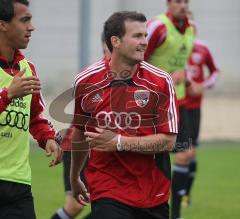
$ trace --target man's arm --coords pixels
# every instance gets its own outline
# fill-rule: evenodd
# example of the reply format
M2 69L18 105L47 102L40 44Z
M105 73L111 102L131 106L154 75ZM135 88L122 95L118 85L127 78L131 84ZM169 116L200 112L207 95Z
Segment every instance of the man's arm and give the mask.
M153 154L164 152L168 152L173 150L176 140L176 134L166 134L162 133L145 136L134 136L132 137L119 135L109 130L107 130L96 128L96 132L85 132L84 135L87 136L87 141L89 142L90 146L93 150L100 151L110 152L119 150L116 144L120 145L121 150L125 151L129 151L138 153Z
M122 143L124 150L141 153L152 154L154 154L164 152L169 152L173 150L176 140L176 134L165 134L161 133L161 134L150 135L142 137L122 137Z
M70 178L71 185L73 197L81 204L86 205L90 200L89 195L84 185L80 179L79 174L80 176L80 172L83 168L85 162L87 158L89 150L88 142L86 142L85 138L84 133L82 130L75 128L74 129L73 135L72 142L71 163Z
M218 68L211 52L209 48L207 46L206 49L206 54L207 52L206 59L206 63L205 63L208 68L209 72L209 76L205 79L203 86L204 84L204 88L210 88L214 87L220 74L219 68Z
M61 137L54 128L52 124L49 120L45 118L41 115L44 111L45 105L44 101L40 92L32 94L32 97L30 115L30 126L29 130L34 139L38 142L39 146L46 150L46 156L51 156L52 153L54 157L54 158L50 163L49 165L50 167L55 165L61 162L62 155L60 147L57 145L61 142ZM38 78L33 64L29 63L30 66L34 77ZM55 141L58 140L58 143Z

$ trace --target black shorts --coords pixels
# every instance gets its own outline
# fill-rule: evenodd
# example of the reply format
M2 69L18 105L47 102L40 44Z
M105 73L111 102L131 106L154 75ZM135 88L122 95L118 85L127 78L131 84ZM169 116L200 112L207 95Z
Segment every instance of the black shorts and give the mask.
M174 152L180 152L186 150L190 148L192 143L191 144L191 140L189 130L189 123L186 109L184 105L183 105L179 107L179 126L176 143L174 150Z
M65 192L71 191L70 179L70 175L71 159L71 151L64 151L63 160L63 169L64 175L63 173L64 179L64 186ZM87 185L84 174L84 169L83 169L80 174L81 179L85 185L86 187ZM86 165L87 161L85 164L86 167L87 163Z
M0 218L3 219L36 219L34 208L33 199L31 190L31 186L29 185L18 183L1 180L0 181Z
M91 203L92 215L94 219L169 219L169 206L167 202L164 203L158 206L151 208L139 208L130 206L122 203L110 198L101 198Z
M189 123L190 132L190 136L192 140L192 145L195 147L199 145L198 139L199 137L200 124L201 116L201 112L200 108L195 108L197 109L188 109L187 112Z

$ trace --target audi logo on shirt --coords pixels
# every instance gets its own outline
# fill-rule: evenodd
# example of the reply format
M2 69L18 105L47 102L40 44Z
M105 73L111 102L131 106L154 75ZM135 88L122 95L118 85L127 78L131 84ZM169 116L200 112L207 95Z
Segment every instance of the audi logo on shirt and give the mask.
M101 128L106 129L104 128L113 129L119 129L123 130L128 129L136 129L140 127L141 121L141 115L136 112L116 112L112 111L110 112L103 111L101 111L96 114L97 124L98 122L98 127Z
M29 126L28 122L27 121L27 117L29 117L29 115L19 111L11 110L6 110L1 113L2 119L0 121L0 126L4 126L15 127L18 129L23 129L21 130L27 131Z

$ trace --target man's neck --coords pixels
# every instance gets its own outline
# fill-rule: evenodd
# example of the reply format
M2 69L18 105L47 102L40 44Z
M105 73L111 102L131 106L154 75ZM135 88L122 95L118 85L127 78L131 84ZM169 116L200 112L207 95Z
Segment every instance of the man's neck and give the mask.
M4 57L6 60L6 61L10 63L13 62L15 51L16 50L12 48L8 46L7 47L7 43L3 41L0 40L0 56Z
M115 73L116 77L113 79L118 80L125 80L133 77L133 76L137 69L137 64L132 64L125 62L124 62L119 58L112 56L109 64L110 70Z

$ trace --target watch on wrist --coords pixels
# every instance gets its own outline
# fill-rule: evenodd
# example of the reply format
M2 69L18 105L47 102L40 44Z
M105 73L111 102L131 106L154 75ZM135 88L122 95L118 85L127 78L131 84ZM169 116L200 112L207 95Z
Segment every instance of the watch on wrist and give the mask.
M117 142L116 147L117 147L117 151L123 151L124 149L124 148L121 142L121 136L122 135L118 134Z

